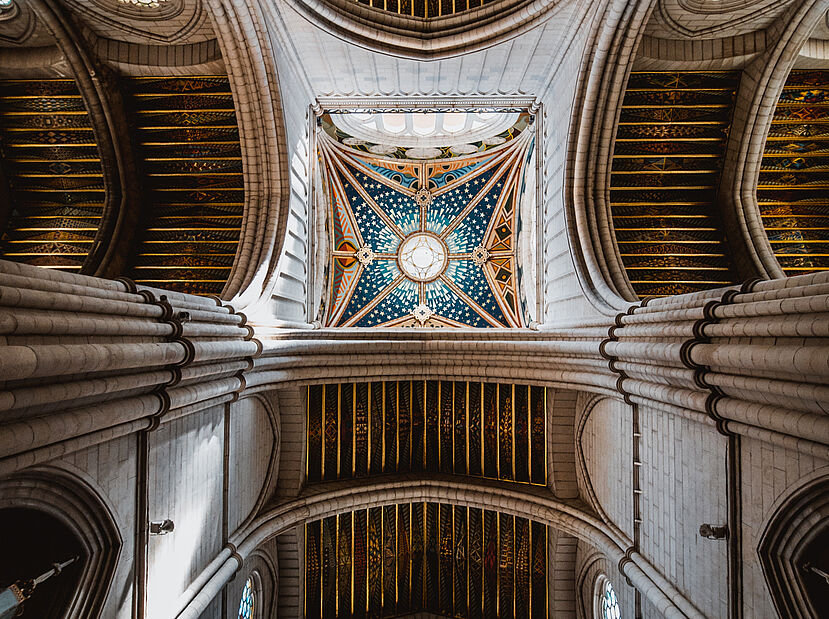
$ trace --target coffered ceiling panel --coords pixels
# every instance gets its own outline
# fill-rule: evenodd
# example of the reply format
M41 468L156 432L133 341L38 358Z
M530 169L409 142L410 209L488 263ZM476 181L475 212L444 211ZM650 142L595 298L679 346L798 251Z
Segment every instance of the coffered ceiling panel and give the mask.
M219 294L230 273L239 239L244 202L244 188L239 134L230 86L226 75L174 78L130 78L125 82L145 200L130 276L138 283L198 294Z
M330 384L307 387L307 440L306 477L309 482L356 478L385 473L438 472L489 478L541 485L546 485L546 453L545 448L546 390L542 387L457 381L398 381L388 382Z
M105 192L101 161L89 116L73 79L52 80L9 80L0 82L0 162L10 185L11 197L10 214L0 241L3 257L40 266L79 272L91 250L103 216Z

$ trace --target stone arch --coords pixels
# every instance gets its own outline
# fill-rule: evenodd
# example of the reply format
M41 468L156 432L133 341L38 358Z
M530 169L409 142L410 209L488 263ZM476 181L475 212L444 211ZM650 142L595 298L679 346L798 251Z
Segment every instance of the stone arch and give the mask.
M580 542L576 562L577 572L575 578L576 590L576 616L580 619L594 619L594 594L597 581L601 578L607 579L607 574L611 572L613 567L604 557L601 553L589 548L584 544Z
M222 300L231 300L236 308L245 308L267 299L276 284L278 275L277 268L287 232L287 221L290 210L290 176L284 115L273 47L268 44L269 39L260 35L266 30L260 10L249 2L232 2L228 0L205 0L205 6L211 14L219 46L227 69L236 108L242 150L245 197L242 231L232 269L221 295Z
M107 507L90 486L64 470L44 467L31 469L0 479L0 503L5 508L22 508L43 512L60 522L76 537L82 549L82 563L76 591L70 602L65 616L69 619L99 616L101 612L112 582L122 543L114 517Z
M615 534L625 537L630 535L623 530L626 524L613 517L611 513L613 505L602 504L602 499L593 484L593 476L588 466L589 456L585 453L584 444L585 432L592 413L601 402L616 402L621 403L619 399L610 397L582 392L580 402L577 407L575 430L575 448L577 473L579 484L584 500L588 502L593 509Z
M251 494L246 497L247 501L243 506L236 505L231 506L229 518L231 530L242 528L251 522L262 508L275 489L278 477L281 432L279 417L272 403L265 392L243 396L239 401L231 405L233 411L230 417L231 468L230 472L231 486L249 486ZM259 468L255 481L250 477L254 469L246 466L234 471L238 466L240 456L233 453L240 446L240 442L255 435L270 444L267 453L267 461L263 470ZM251 418L264 419L266 427L259 427L250 423ZM246 403L250 403L253 407L246 411L239 409ZM242 424L243 416L248 418L248 424ZM234 500L239 500L240 496L234 495ZM270 436L264 436L265 432L270 432Z
M607 4L605 14L596 19L581 69L580 81L573 106L567 163L567 183L565 187L565 215L570 232L569 241L575 269L583 292L595 309L605 316L611 316L628 308L637 298L625 271L615 238L609 202L610 171L617 122L631 66L653 8L653 3L641 1L632 2L614 1Z
M817 602L821 587L827 586L818 575L808 570L814 555L825 549L829 540L829 472L824 468L820 473L807 481L787 496L772 514L762 534L757 550L768 588L776 609L780 616L795 617L819 617ZM815 566L825 569L825 565Z
M575 590L576 594L575 615L578 619L598 619L602 618L601 609L600 587L602 592L606 583L610 583L616 595L623 617L629 617L634 616L635 601L633 590L624 579L613 562L601 552L583 542L579 542L576 563Z

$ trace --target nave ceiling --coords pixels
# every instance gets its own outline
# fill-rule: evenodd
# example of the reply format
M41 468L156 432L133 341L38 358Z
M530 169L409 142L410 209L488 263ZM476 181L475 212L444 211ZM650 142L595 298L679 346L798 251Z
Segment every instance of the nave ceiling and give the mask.
M68 0L61 5L89 53L119 87L124 123L132 127L132 163L119 164L145 192L138 232L124 244L135 249L111 260L113 275L124 274L143 282L199 293L219 294L229 278L243 228L244 195L241 148L231 84L211 98L199 85L220 79L226 70L211 23L209 3L168 0L149 4L103 0ZM637 296L673 294L740 281L742 270L732 266L735 244L715 202L720 168L729 160L725 146L741 73L730 59L719 61L730 73L719 73L709 60L702 74L686 61L664 78L677 80L674 89L662 84L663 94L649 102L634 102L648 93L635 80L646 81L680 65L643 56L638 63L649 70L631 76L614 140L613 174L608 177L616 245L629 285ZM322 108L336 104L338 112L360 109L368 96L385 110L401 104L414 111L430 99L437 108L460 98L469 109L542 104L540 125L568 120L552 81L580 33L596 26L598 5L558 1L518 25L486 20L492 43L472 42L464 53L448 54L435 50L434 61L402 57L312 22L313 1L295 5L279 1L259 7L272 39L287 99L285 115L296 114L295 94ZM95 147L100 129L89 125L85 145L69 146L83 131L26 133L21 117L43 127L66 125L67 116L36 115L13 107L38 105L47 111L54 101L5 98L5 176L20 207L9 222L7 256L93 273L101 258L84 259L107 229L108 157L99 172ZM775 127L768 139L758 198L776 210L762 207L772 249L791 273L822 267L825 206L802 193L823 191L820 118L810 124L788 126L789 133L811 139L808 173L800 170L770 182L767 172L775 148L794 148ZM713 8L704 2L656 1L645 29L645 46L662 47L668 34L715 41L735 40L733 55L744 65L763 50L755 42L766 40L791 3L768 1L752 12L735 2ZM42 56L41 80L60 78L64 82L15 82L15 88L36 93L60 86L75 92L62 52L43 53L57 37L33 13L37 4L19 3L12 18L0 21L8 78L20 77L11 60L27 48ZM192 79L166 82L163 91L180 90L157 111L145 104L162 99L138 93L151 75L183 74ZM345 21L403 11L404 6L333 5ZM823 73L810 76L812 114L820 116ZM436 35L460 27L457 15L431 18ZM804 53L813 54L829 27L820 19ZM14 155L23 143L34 153L50 154L41 163ZM719 102L684 101L694 92L725 97ZM756 48L737 52L736 40L753 35ZM728 89L702 82L729 75ZM288 140L303 139L294 122L288 124ZM460 12L491 16L491 5ZM517 27L512 37L497 38L497 30ZM543 166L551 145L542 142L539 152ZM71 120L80 123L86 109L78 109ZM814 57L802 57L802 65L814 64ZM796 248L783 240L803 240ZM641 159L627 153L639 147ZM785 91L796 97L796 84ZM177 160L186 166L173 172ZM551 180L540 175L543 188Z

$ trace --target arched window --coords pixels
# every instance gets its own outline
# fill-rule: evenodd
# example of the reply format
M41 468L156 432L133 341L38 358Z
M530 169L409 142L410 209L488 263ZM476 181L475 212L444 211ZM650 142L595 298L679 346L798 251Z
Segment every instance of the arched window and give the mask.
M254 619L255 603L255 597L254 586L252 577L248 577L245 583L241 596L239 608L238 619Z
M597 619L621 619L621 611L615 591L610 581L605 575L601 575L596 579L594 615Z

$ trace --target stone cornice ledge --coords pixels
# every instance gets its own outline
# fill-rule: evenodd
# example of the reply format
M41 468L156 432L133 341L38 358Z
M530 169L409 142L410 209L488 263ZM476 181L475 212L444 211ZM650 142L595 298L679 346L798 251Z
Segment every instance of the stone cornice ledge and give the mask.
M305 385L335 380L403 380L408 379L505 380L565 388L576 388L616 396L614 376L599 354L600 345L607 332L606 328L598 327L572 331L565 337L524 329L451 330L401 329L346 329L306 331L273 329L269 332L261 327L254 330L263 345L263 353L247 376L246 394L291 385Z

